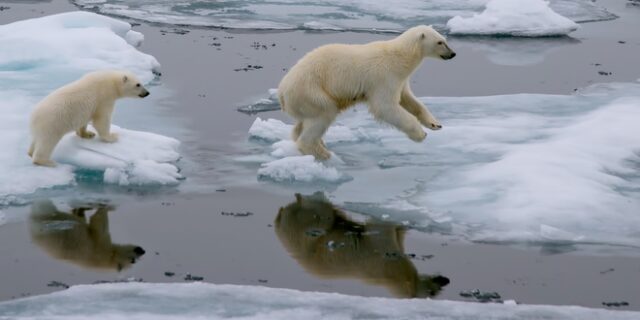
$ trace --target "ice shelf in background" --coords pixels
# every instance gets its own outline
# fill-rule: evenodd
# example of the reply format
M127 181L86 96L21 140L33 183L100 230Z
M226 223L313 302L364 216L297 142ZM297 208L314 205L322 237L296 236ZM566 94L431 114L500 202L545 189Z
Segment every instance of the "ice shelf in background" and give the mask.
M472 241L542 245L605 247L638 253L640 246L640 187L640 128L635 122L640 116L640 84L636 83L596 84L570 95L523 94L460 98L438 97L421 98L445 127L440 131L429 131L424 143L414 143L401 133L374 120L364 106L346 111L331 128L325 139L330 150L341 160L321 163L350 179L332 181L333 185L328 191L331 200L350 210L378 217L385 215L399 222L408 221L412 227L456 235ZM254 168L254 174L262 175L261 168L284 162L297 151L288 136L292 125L273 119L258 119L252 124L245 154L237 157L245 168ZM279 166L278 176L296 177L295 172L303 171L298 162L296 167ZM331 134L336 128L355 139L333 139ZM305 177L304 182L314 191L324 189ZM273 179L283 185L302 181ZM314 161L309 166L319 166Z
M468 319L519 320L549 319L562 320L634 320L640 318L640 312L618 311L569 306L525 305L465 302L437 300L374 298L354 296L332 293L306 292L288 289L280 289L255 286L221 285L205 283L171 284L137 283L117 283L115 284L83 285L75 286L59 292L0 303L0 319L24 320L87 319L135 320L158 319L168 320L175 319L402 319L408 320L421 319L464 320Z
M0 158L0 206L24 204L42 191L63 189L75 185L79 176L90 174L99 176L107 170L106 183L125 185L157 185L176 184L181 177L175 164L179 157L177 150L179 144L177 140L155 134L113 127L121 135L118 143L108 144L92 140L82 140L70 134L63 139L54 152L53 159L60 163L56 168L35 167L26 153L30 142L29 116L36 103L52 91L90 71L101 69L124 69L131 70L147 83L153 80L160 66L155 58L136 49L143 39L143 35L132 30L129 24L109 17L87 12L69 12L22 21L0 26L0 111L0 133L3 149ZM127 124L153 121L153 115L130 112L127 119ZM130 101L117 101L115 113L124 112L119 108ZM134 102L140 104L142 100Z
M96 10L101 13L127 17L151 22L182 25L190 25L244 29L311 30L350 30L374 32L379 31L399 32L413 26L421 24L433 25L437 28L443 30L448 20L456 16L468 17L476 13L482 12L489 0L409 0L395 1L392 6L383 1L373 0L322 0L318 1L276 0L262 0L254 1L232 0L227 1L201 0L185 2L178 2L167 0L72 0L82 8ZM616 17L605 9L589 1L571 0L550 0L550 8L559 14L577 22L608 20Z

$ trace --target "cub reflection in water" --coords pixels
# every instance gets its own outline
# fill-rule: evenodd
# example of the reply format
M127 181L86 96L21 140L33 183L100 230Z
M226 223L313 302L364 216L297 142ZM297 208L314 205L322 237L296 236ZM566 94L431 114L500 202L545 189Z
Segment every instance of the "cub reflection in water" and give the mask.
M108 212L112 209L106 205L89 205L72 209L69 213L59 211L50 200L43 200L34 203L31 208L30 223L31 237L37 245L54 258L67 261L82 267L101 270L120 271L129 267L146 252L141 247L134 245L122 245L112 243L109 229ZM92 214L87 223L87 217L94 208L96 212Z
M315 275L325 278L356 278L368 283L387 287L395 296L410 298L435 296L449 283L449 279L439 275L419 275L417 269L404 252L404 238L406 230L404 227L381 221L374 220L363 223L352 221L346 214L331 203L320 192L310 196L302 196L296 193L296 201L280 209L275 222L276 233L283 245L305 270Z

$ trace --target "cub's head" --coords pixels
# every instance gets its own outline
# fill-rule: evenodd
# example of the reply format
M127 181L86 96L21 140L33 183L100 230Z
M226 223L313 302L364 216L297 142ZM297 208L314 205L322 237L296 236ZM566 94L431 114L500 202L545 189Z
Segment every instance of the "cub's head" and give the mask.
M121 93L122 97L136 97L143 98L149 95L149 91L145 88L137 77L133 73L127 72L122 72L119 80L121 87Z
M411 28L404 33L409 35L415 39L416 38L420 43L423 55L423 57L431 57L439 59L448 60L454 58L457 54L449 47L445 38L438 32L430 26L421 25Z
M109 261L109 267L114 268L119 272L129 268L133 264L135 264L140 257L145 254L145 250L142 247L133 245L119 245L115 244L117 245L113 245L113 250L111 258L111 261Z

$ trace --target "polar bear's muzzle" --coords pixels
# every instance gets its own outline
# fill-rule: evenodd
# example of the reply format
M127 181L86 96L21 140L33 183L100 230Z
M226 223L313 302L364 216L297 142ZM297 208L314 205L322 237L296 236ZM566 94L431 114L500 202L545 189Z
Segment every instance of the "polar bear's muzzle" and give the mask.
M150 94L146 89L141 93L140 92L139 97L143 98L149 95Z
M441 58L445 60L449 60L455 57L456 55L456 53L452 51L447 55L441 55Z

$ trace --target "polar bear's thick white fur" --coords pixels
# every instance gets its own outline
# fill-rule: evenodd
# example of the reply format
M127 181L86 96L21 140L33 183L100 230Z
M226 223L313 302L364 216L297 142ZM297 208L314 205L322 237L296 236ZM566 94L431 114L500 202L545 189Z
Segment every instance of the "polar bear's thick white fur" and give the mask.
M55 162L50 159L52 153L56 145L65 134L74 131L82 138L91 139L96 135L92 132L87 131L87 126L90 121L102 141L111 143L117 141L117 136L110 131L112 113L117 99L125 97L147 97L149 93L134 74L127 71L113 70L90 72L81 78L56 90L43 99L35 108L31 115L30 124L32 139L28 154L36 165L55 166Z
M426 135L421 124L436 131L442 127L430 112L413 94L409 85L409 78L425 57L430 57L448 60L457 55L449 47L444 37L430 26L417 26L388 41L379 41L359 45L333 44L322 46L308 53L294 65L281 81L278 90L280 103L283 110L297 120L291 136L303 154L310 154L321 160L328 159L331 154L326 148L321 138L340 112L359 102L367 102L370 111L378 120L386 122L407 134L413 140L419 142L425 139Z

